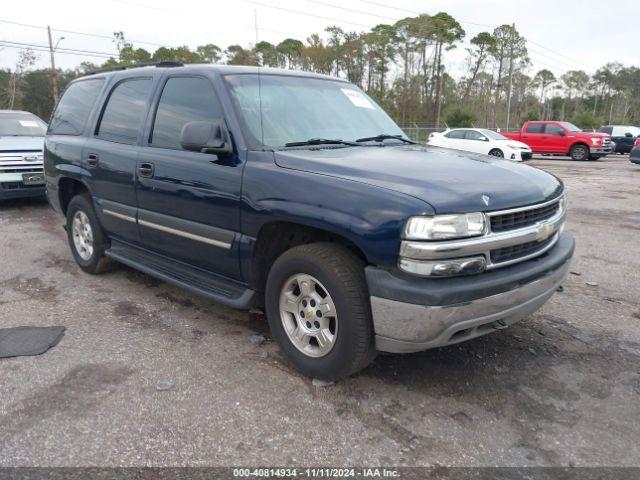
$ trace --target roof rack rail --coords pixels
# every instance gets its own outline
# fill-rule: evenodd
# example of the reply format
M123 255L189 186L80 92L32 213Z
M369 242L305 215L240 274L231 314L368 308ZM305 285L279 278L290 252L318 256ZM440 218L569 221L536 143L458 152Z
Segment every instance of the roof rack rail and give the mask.
M161 61L159 62L150 62L140 63L125 65L121 65L113 67L95 70L87 73L87 75L91 75L96 74L109 72L126 70L136 68L149 67L154 66L160 68L165 68L180 67L185 65L181 62L173 61Z

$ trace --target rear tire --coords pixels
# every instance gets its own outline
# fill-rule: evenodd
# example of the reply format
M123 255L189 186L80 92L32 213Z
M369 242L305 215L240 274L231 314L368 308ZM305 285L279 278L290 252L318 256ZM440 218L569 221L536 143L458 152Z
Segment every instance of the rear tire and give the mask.
M108 270L112 265L112 261L103 254L109 245L108 241L97 219L90 196L86 193L74 196L69 203L67 210L67 220L66 227L69 245L74 259L81 269L90 274L97 274Z
M330 243L313 243L292 248L284 253L275 261L268 275L265 296L267 317L273 337L289 359L304 375L329 381L342 379L366 367L375 356L374 332L368 291L364 274L364 263L354 254L344 247Z
M504 158L504 154L501 149L495 148L488 152L488 154L491 156L502 158Z
M572 145L569 154L572 160L577 161L586 161L589 157L589 148L585 145L582 144Z

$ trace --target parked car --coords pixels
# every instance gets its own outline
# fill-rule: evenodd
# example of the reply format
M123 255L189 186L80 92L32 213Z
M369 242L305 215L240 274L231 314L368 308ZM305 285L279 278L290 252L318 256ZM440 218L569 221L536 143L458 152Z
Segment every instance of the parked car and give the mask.
M601 127L598 131L610 135L612 140L615 144L614 153L629 153L633 147L634 143L640 136L640 128L633 126L612 125L609 125Z
M527 121L522 127L521 131L516 133L502 133L505 137L523 142L528 145L534 153L557 155L568 155L574 160L596 160L612 152L610 135L602 133L592 133L584 132L579 128L569 122L547 121Z
M499 133L487 129L469 128L458 128L454 129L448 129L444 132L434 132L429 137L428 144L432 145L477 153L485 154L497 157L502 157L517 161L521 161L530 159L532 154L531 149L525 144L521 142L508 139Z
M496 158L414 144L371 98L347 81L305 72L215 65L182 66L162 63L155 67L140 67L85 76L70 83L52 117L44 146L47 195L53 207L65 216L69 247L79 267L89 273L100 273L111 258L219 302L239 309L264 308L274 339L295 366L306 375L329 380L345 377L365 367L378 351L413 352L460 342L503 328L539 309L565 279L574 248L573 236L563 231L566 211L563 182L539 169Z
M640 164L640 138L635 140L635 142L630 153L630 161L633 163Z
M45 188L43 165L43 149L46 124L38 117L28 112L12 110L0 110L0 200L38 196L44 196Z

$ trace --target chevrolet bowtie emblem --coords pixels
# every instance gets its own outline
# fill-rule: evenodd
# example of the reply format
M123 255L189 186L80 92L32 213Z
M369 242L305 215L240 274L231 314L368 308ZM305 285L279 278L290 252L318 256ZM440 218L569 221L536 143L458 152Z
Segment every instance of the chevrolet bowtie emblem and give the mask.
M483 203L487 206L489 206L490 201L490 197L487 195L483 194L481 198L482 198Z

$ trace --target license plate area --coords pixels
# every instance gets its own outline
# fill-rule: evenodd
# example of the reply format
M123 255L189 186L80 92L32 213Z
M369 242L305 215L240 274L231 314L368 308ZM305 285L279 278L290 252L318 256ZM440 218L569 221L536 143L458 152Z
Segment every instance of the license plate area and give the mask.
M39 185L45 185L44 173L23 173L22 176L22 184L32 186Z

